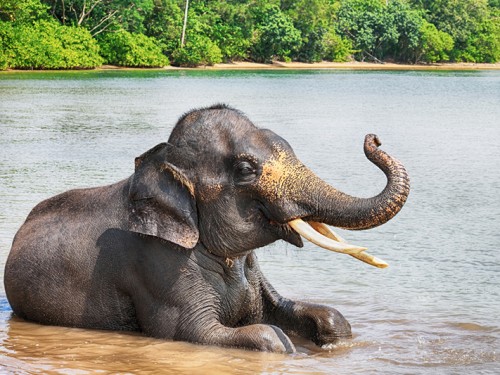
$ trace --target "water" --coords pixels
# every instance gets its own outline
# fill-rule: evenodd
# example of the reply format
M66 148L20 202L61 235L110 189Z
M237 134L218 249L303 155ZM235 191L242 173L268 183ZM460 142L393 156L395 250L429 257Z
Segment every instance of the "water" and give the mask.
M157 373L240 373L343 374L496 373L500 367L500 233L500 171L500 72L379 72L281 71L229 72L116 71L110 72L0 73L0 261L2 270L14 235L32 207L42 199L72 188L102 185L117 181L133 173L133 158L158 143L166 140L176 119L191 108L225 102L245 112L259 126L269 128L288 140L302 161L328 182L347 193L360 196L376 195L385 185L383 174L365 159L361 146L366 133L378 133L384 149L404 162L412 178L412 191L405 207L396 218L376 230L340 233L353 243L364 245L391 265L382 271L343 255L331 253L307 244L302 250L280 242L258 251L262 269L279 292L288 297L333 305L347 317L353 328L353 340L332 348L317 348L307 342L295 339L300 353L290 356L202 346L157 340L136 335L42 326L12 318L4 291L0 288L0 373L32 374Z

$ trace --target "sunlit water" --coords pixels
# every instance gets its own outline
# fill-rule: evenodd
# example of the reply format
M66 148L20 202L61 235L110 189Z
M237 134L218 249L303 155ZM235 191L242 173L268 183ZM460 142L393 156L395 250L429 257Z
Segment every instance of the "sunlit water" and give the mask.
M368 232L341 232L351 242L369 247L370 252L389 262L390 267L381 271L343 255L331 253L307 244L301 250L280 242L258 251L262 269L279 292L289 297L336 306L352 324L354 340L322 350L307 342L295 339L300 353L290 356L228 349L157 340L136 335L35 325L13 318L2 288L0 292L0 373L35 374L156 373L189 374L252 373L340 374L496 373L500 367L500 89L500 72L423 73L419 72L164 72L130 72L26 73L0 73L0 261L2 270L14 235L33 206L41 200L70 188L103 185L117 181L132 173L134 157L166 139L177 118L191 108L223 102L242 110L259 126L269 128L287 139L303 162L331 184L348 193L360 196L376 195L385 185L384 175L365 159L361 146L365 133L379 134L383 148L404 162L412 178L412 191L406 206L392 222Z

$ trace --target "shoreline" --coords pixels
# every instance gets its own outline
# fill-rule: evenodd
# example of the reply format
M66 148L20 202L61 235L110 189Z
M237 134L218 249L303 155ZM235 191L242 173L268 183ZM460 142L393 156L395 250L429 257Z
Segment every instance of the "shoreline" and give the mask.
M424 64L401 64L389 62L378 63L360 62L355 61L351 62L324 62L312 63L290 62L289 63L276 61L270 64L264 64L249 62L237 62L220 64L216 64L212 67L200 67L195 69L232 70L273 69L277 70L281 69L298 70L329 70L385 70L389 71L408 70L420 70L424 71L445 70L454 70L459 71L464 70L500 70L500 63L489 64L487 63L446 63Z
M20 69L8 69L0 72L42 72L87 71L108 71L117 70L121 71L134 70L177 70L181 71L212 70L214 71L223 70L328 70L379 71L474 71L489 70L491 71L500 70L500 63L445 63L423 64L402 64L390 62L377 63L352 61L353 62L320 62L316 63L286 62L275 61L271 63L239 62L221 63L210 66L199 66L194 68L169 66L153 68L129 67L106 65L91 69L63 69L59 70L53 69L26 70Z

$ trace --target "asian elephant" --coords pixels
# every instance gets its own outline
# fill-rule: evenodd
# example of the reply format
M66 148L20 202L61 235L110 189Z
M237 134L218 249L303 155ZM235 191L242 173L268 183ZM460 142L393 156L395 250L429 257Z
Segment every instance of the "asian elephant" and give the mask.
M166 143L159 144L135 159L135 171L130 177L109 186L72 190L43 201L33 209L16 235L6 264L4 281L8 299L16 316L44 324L97 329L137 331L153 337L213 345L279 352L294 352L295 348L287 334L300 335L321 346L351 336L350 324L338 311L330 307L287 299L279 295L260 271L254 250L278 240L283 240L299 247L303 246L300 234L324 247L349 254L381 268L386 263L365 253L363 248L346 244L325 225L351 229L367 229L385 223L401 209L409 193L409 177L402 164L379 148L378 138L372 134L365 137L364 150L367 157L386 174L388 182L381 194L371 198L356 198L345 194L326 184L300 162L286 141L271 131L258 128L242 113L225 105L216 105L191 111L180 118Z

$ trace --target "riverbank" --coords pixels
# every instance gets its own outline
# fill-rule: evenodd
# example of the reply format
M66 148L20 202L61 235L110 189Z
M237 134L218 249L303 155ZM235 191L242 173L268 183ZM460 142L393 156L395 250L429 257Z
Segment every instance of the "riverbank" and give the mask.
M305 70L312 69L335 69L358 70L500 70L500 63L490 64L482 63L478 64L474 63L450 63L422 64L414 65L410 64L384 63L373 63L352 61L354 62L330 62L308 63L292 62L288 63L282 62L274 62L271 64L263 64L248 62L238 62L222 64L217 64L212 67L200 67L203 69L215 69L219 70L244 69L301 69Z
M359 62L355 61L349 62L321 62L317 63L283 62L276 61L268 64L251 62L236 62L216 64L212 66L201 66L194 68L168 66L161 68L144 68L126 67L111 65L105 65L91 70L175 70L288 70L332 70L387 71L462 71L485 70L500 70L500 63L446 63L424 64L402 64L386 62L381 63ZM0 72L45 72L50 70L26 70L8 69ZM74 69L71 71L77 71L80 69Z
M486 64L488 63L446 63L424 64L401 64L385 62L381 63L359 62L355 61L349 62L320 62L316 63L284 62L276 61L268 64L251 62L240 62L222 63L211 66L201 66L194 68L189 68L170 66L158 69L173 70L277 70L281 69L300 70L369 70L406 71L410 70L427 71L441 70L446 71L490 70L500 70L500 63ZM131 68L108 65L104 65L96 70L113 70L142 69L140 68Z

